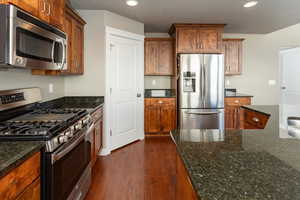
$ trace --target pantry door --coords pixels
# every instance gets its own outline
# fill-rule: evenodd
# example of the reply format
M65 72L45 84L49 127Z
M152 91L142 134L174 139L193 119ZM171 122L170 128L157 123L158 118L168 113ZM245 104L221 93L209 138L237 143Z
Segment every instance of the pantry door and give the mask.
M144 63L143 59L144 47L144 37L137 35L121 31L115 31L114 33L108 35L108 52L109 50L108 63L109 76L110 80L109 82L110 124L110 131L109 129L111 150L113 150L138 140L144 138L144 100L143 96L144 84Z

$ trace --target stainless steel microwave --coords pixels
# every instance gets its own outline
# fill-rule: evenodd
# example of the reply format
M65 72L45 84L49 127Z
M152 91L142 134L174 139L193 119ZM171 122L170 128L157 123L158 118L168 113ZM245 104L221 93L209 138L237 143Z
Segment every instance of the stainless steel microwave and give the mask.
M50 25L43 22L20 9L12 5L0 5L0 67L16 67L36 69L59 70L65 70L67 67L67 34Z

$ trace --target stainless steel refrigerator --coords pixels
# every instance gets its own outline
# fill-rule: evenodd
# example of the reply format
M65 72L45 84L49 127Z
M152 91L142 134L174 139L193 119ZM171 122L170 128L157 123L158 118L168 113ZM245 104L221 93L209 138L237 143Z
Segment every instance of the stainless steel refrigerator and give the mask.
M179 98L179 126L183 129L224 129L224 58L222 54L181 54L179 58L180 60Z

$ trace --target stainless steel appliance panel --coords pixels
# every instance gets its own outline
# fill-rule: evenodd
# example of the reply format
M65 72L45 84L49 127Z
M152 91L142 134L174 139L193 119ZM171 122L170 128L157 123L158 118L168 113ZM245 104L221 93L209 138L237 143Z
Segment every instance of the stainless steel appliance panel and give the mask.
M0 39L2 40L0 54L0 66L8 68L11 67L17 67L38 69L61 70L65 70L67 67L67 35L58 29L50 25L45 23L12 5L0 5L0 24L1 29L0 34Z
M215 129L224 130L225 125L224 124L224 109L180 109L180 129Z
M180 83L179 85L180 95L179 102L180 100L180 108L224 108L224 59L222 54L180 54Z

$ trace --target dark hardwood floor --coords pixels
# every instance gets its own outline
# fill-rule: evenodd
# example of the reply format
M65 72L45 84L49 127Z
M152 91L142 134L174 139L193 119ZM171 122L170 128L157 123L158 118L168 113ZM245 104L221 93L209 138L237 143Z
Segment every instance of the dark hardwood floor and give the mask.
M93 178L92 185L88 194L85 200L175 200L176 176L176 148L170 137L150 137L142 141L136 142L114 152L110 155L106 157L99 157L95 165L93 172Z

